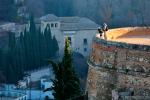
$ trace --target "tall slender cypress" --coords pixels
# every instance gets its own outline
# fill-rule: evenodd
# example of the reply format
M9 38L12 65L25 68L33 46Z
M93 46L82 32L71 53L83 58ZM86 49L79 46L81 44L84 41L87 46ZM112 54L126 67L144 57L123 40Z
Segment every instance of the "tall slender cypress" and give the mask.
M56 36L53 36L52 45L52 49L53 55L51 56L56 56L57 55L59 50L59 46L57 41L55 37Z
M49 88L44 91L49 91L51 89L54 91L53 94L55 99L58 100L68 100L72 98L74 98L80 96L81 92L80 87L79 78L78 78L76 73L75 72L72 62L72 54L70 44L70 40L69 42L68 37L65 42L64 56L61 63L58 63L58 64L50 60L49 63L52 64L53 70L55 75L55 79L53 81L53 87L51 88Z
M66 85L64 90L65 96L66 99L70 99L70 98L79 96L81 92L80 89L80 87L79 78L78 78L76 73L75 72L74 65L73 67L72 60L72 53L69 39L67 38L65 42L65 46L64 55L62 62L62 64L64 68L64 84Z
M52 44L52 38L51 34L50 25L48 23L45 29L44 34L46 44L45 44L47 49L46 53L47 51L47 58L48 60L51 56L52 57L53 52L52 51L53 45L52 47L53 42Z

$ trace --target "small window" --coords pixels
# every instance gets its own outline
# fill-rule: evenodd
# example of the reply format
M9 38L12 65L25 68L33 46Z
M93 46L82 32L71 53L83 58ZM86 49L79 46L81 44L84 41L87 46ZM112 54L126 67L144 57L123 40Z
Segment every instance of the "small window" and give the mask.
M87 41L86 37L83 41L83 44L86 45L88 44Z
M42 89L45 89L45 87L46 86L42 85Z
M51 28L55 27L54 26L53 22L52 24L51 22Z
M84 52L87 52L87 48L84 48Z
M58 26L58 23L55 23L55 28L59 27Z

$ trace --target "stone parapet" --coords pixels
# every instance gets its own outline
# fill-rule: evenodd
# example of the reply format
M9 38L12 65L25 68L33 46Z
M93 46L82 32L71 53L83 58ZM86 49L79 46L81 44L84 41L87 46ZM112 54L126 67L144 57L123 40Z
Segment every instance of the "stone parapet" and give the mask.
M112 41L109 38L107 41L96 36L93 40L92 49L89 60L88 61L89 68L87 82L87 89L89 93L89 99L92 100L111 100L112 98L112 90L117 89L121 89L121 88L129 90L131 89L134 90L134 96L150 96L144 94L150 94L150 45L138 44L134 44L126 42ZM149 29L144 28L149 35ZM127 34L121 34L119 37L126 35ZM132 35L128 33L130 37ZM138 35L142 35L139 32ZM141 33L141 28L140 31ZM148 90L149 92L146 91Z
M101 39L97 37L96 37L93 39L94 43L100 43L102 45L109 46L113 46L117 48L121 48L135 50L145 51L149 52L150 50L150 46L148 45L142 45L136 44L132 44L121 42L110 41L106 41L103 39Z

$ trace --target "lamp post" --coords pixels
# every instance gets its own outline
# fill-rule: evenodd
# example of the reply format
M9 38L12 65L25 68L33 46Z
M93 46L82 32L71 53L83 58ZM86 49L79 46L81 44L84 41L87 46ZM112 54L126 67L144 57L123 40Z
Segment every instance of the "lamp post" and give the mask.
M101 27L100 28L99 26L98 31L100 35L100 39L102 36L103 31Z

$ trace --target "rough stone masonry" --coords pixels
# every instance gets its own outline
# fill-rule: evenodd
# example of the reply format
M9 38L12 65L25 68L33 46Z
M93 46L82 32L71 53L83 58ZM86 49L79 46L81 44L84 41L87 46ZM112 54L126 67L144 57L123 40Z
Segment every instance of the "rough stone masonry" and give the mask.
M88 61L89 67L87 83L87 88L89 96L89 100L112 100L112 90L117 89L131 89L131 87L134 91L134 96L150 96L150 45L133 44L129 43L113 41L109 40L110 41L106 41L103 39L101 39L97 36L93 39L92 50L90 57ZM125 34L126 33L122 34L125 35Z

